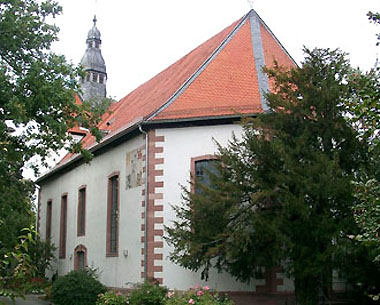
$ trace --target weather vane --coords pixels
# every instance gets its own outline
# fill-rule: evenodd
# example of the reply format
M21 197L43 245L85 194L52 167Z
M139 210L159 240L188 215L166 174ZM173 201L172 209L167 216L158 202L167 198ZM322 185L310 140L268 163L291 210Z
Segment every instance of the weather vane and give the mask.
M254 0L247 0L247 1L249 4L252 10L254 7Z

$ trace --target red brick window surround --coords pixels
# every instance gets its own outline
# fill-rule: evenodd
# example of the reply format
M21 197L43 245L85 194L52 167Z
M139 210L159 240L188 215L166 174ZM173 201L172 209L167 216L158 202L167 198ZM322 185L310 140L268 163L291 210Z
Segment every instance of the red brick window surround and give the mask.
M52 201L51 199L47 201L46 219L46 224L45 239L46 241L50 241L51 240L51 236L52 220Z
M86 186L84 185L79 188L78 195L78 203L77 222L77 236L83 236L85 235L86 221Z
M213 165L214 162L217 162L217 157L214 155L206 154L208 155L204 155L191 158L191 192L196 193L200 193L201 191L199 187L195 184L196 181L204 183L208 185L210 184L209 178L207 172L208 171L213 172L215 167Z
M66 258L66 250L67 230L67 213L68 197L67 193L66 193L61 196L61 208L60 227L60 231L59 252L59 258L62 259Z
M74 270L84 270L87 266L87 248L83 245L79 245L75 248L74 253Z
M119 209L120 203L119 188L120 184L119 182L120 172L115 172L108 176L108 187L107 218L106 251L106 256L110 257L113 256L118 256L119 240Z

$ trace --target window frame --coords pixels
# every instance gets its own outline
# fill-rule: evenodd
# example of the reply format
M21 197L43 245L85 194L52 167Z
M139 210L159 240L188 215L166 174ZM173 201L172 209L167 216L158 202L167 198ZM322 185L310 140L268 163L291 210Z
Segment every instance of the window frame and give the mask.
M79 252L82 252L84 256L84 268L86 268L88 264L87 263L87 249L84 245L80 244L74 250L74 270L80 270L80 265L79 256Z
M190 190L194 195L195 191L196 171L196 162L203 161L207 161L218 160L218 159L215 155L209 154L199 156L191 158L191 163L190 168L191 176L190 180L191 182L191 186Z
M46 218L45 237L45 241L50 242L51 240L52 222L52 207L53 201L54 200L51 199L47 200L46 211Z
M67 229L68 209L68 193L63 193L61 196L61 207L60 224L60 228L59 249L59 257L60 259L64 259L66 258L67 238Z
M86 232L86 212L87 192L87 185L83 185L79 187L78 192L78 198L77 217L77 236L85 236ZM82 192L84 192L84 195L83 202L81 201L82 197L81 196ZM83 205L83 208L81 208L81 205ZM83 212L83 216L82 218L82 214ZM83 224L82 222L83 219Z
M119 229L120 213L120 171L111 173L108 177L107 188L107 219L106 242L106 257L119 257L119 235L120 227ZM112 203L113 193L112 182L115 177L117 182L117 193L116 212L117 210L116 217L116 249L112 249L112 227L113 223L112 219Z

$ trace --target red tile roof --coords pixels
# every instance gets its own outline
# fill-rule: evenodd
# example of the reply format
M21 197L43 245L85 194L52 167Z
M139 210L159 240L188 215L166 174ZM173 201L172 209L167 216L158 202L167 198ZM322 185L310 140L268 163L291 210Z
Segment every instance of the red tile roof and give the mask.
M287 66L295 66L294 62L260 18L252 11L245 16L228 27L198 47L182 58L111 106L112 113L105 115L102 122L99 126L100 130L109 130L108 138L117 134L129 126L143 122L165 120L173 120L223 116L252 113L259 113L263 111L256 65L253 43L258 40L252 30L252 16L256 16L259 23L261 46L263 50L265 63L272 66L274 57L281 64ZM84 147L89 148L96 145L94 137L88 134L82 141ZM69 154L61 161L65 162L73 157Z

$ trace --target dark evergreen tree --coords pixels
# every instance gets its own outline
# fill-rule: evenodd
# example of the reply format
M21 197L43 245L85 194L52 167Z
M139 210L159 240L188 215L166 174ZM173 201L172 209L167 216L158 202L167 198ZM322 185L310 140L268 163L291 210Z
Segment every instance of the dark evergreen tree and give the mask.
M339 261L352 245L347 236L357 232L352 210L354 199L352 182L359 169L365 164L366 148L360 141L354 128L347 122L345 101L351 98L353 88L347 79L352 70L344 54L338 51L316 49L312 51L306 50L307 56L301 67L287 70L276 65L266 71L273 85L273 91L266 96L271 111L245 122L242 139L233 138L227 147L219 147L219 175L209 173L213 187L201 186L202 192L197 194L184 190L184 204L175 208L178 219L172 226L167 228L167 240L174 248L170 258L175 262L192 270L202 270L202 275L207 278L209 268L214 267L228 272L239 280L249 281L264 267L282 264L287 275L294 279L296 296L300 305L317 304L320 294L326 294L332 282L332 271L345 264Z

